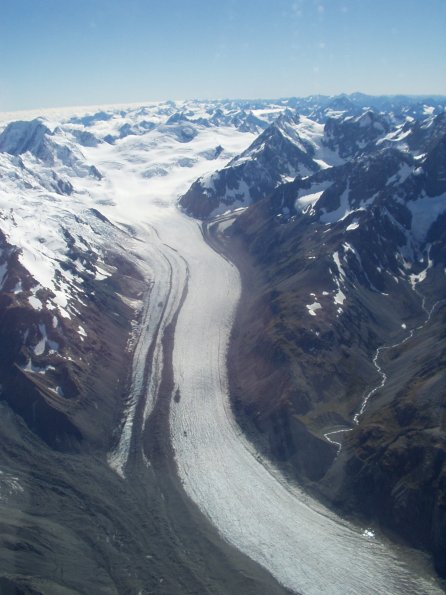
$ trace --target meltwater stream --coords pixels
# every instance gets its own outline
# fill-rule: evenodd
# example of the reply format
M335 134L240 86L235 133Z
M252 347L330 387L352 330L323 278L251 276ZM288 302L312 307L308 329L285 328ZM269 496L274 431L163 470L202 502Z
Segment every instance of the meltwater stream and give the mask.
M379 379L378 383L364 394L362 400L359 410L354 414L351 427L338 430L331 431L324 434L326 440L337 447L338 456L342 449L342 435L353 430L355 425L359 424L361 418L367 409L369 401L381 390L385 387L388 379L387 375L379 363L382 353L386 351L391 351L402 346L413 338L416 333L420 331L429 324L437 307L442 301L437 301L428 309L425 304L426 298L419 293L414 286L414 289L421 299L421 309L425 312L426 318L422 323L410 330L402 340L396 343L388 345L382 345L376 349L372 362Z
M189 275L187 296L179 314L174 335L173 366L176 399L171 404L171 436L180 477L186 491L225 539L269 570L284 586L303 594L350 594L443 593L433 579L420 577L402 561L389 545L363 535L360 529L344 521L302 492L288 484L258 457L240 431L232 415L229 402L226 362L227 345L241 288L238 270L204 242L199 224L177 211L171 211L168 221L157 228L161 241L179 252L187 263ZM179 285L171 294L181 295L183 287ZM172 259L172 267L178 266L178 259Z

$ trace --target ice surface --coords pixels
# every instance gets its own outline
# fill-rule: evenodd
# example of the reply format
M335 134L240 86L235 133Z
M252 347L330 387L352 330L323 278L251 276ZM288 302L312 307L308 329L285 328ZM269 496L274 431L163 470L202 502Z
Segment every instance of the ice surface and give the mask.
M176 215L175 225L159 231L165 242L181 251L189 266L189 282L186 300L180 312L175 333L173 363L176 389L181 397L172 404L171 430L179 472L186 490L219 530L224 537L267 568L286 586L301 593L404 593L417 578L410 576L410 570L401 567L390 550L379 540L372 542L365 539L360 530L338 519L320 505L283 480L253 449L243 436L233 418L228 396L226 369L226 350L236 305L240 292L240 279L235 268L202 243L200 229L194 222Z

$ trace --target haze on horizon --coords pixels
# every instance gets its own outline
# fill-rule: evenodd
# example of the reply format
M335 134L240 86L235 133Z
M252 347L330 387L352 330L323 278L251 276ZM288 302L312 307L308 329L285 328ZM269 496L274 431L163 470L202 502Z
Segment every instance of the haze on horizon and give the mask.
M0 68L0 111L8 111L79 105L123 103L170 99L279 97L345 93L446 95L446 80L444 76L446 4L443 0L315 0L212 0L166 0L162 3L149 0L81 0L69 3L56 0L16 0L3 5L0 26L0 47L3 59Z

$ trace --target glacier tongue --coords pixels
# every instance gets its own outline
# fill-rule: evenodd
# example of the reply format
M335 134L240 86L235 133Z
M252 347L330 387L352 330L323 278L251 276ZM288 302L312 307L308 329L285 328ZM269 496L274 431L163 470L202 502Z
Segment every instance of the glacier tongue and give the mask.
M179 472L185 489L226 539L268 569L279 581L292 590L305 594L336 593L366 594L375 593L440 592L435 587L414 574L399 561L397 552L380 540L371 540L358 528L342 520L294 486L287 484L274 469L259 457L241 433L232 415L228 394L226 352L235 310L240 293L240 277L235 267L204 244L198 225L177 213L172 213L171 225L159 228L161 238L182 253L189 266L188 293L177 322L173 357L174 376L179 396L171 406L171 431Z

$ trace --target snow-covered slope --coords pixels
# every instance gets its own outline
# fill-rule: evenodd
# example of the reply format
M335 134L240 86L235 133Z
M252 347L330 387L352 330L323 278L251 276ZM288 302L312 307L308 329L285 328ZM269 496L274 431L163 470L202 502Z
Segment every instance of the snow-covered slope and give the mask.
M244 206L269 194L283 181L293 179L297 176L305 177L341 159L328 147L322 145L323 126L303 116L293 115L289 110L282 114L259 136L255 140L248 149L227 164L223 169L198 179L181 199L180 203L185 210L197 216L205 217L223 212L230 208Z
M444 146L446 135L446 112L423 114L417 121L411 117L402 123L394 121L391 116L366 109L356 116L347 112L327 117L324 124L286 111L257 138L248 149L231 161L223 168L196 180L179 202L186 211L198 217L208 217L267 198L275 191L276 214L288 218L299 212L310 212L306 207L310 205L313 213L317 201L325 222L338 220L354 210L386 199L387 204L417 202L426 197L440 197L446 190L444 182ZM420 223L413 224L426 226L429 216L431 225L442 211L442 199L431 200ZM413 205L408 205L409 212Z
M66 116L60 123L42 118L8 123L0 133L0 195L3 214L1 228L9 242L20 251L19 260L40 287L50 291L47 304L59 308L67 315L79 272L100 280L109 275L101 266L101 253L111 249L110 236L124 232L100 215L106 211L113 216L114 209L104 209L115 205L129 216L126 200L132 193L130 187L121 198L116 192L117 179L125 189L125 178L132 185L139 179L139 202L131 223L140 222L145 207L144 194L162 186L168 187L166 176L174 174L180 186L182 179L193 179L198 168L211 169L226 161L253 138L251 131L239 132L233 121L235 116L228 117L217 127L210 124L216 110L211 110L211 116L203 123L176 121L171 114L183 114L187 106L182 104L180 113L173 102L127 110L119 109L99 112L83 116ZM210 107L192 104L186 113L191 114L196 107L198 122ZM114 148L102 139L115 135L115 131L122 131ZM69 250L74 244L79 253L74 262ZM109 231L99 233L98 224L109 227ZM85 257L91 262L86 269ZM241 120L245 112L239 110ZM130 178L129 167L134 175Z

